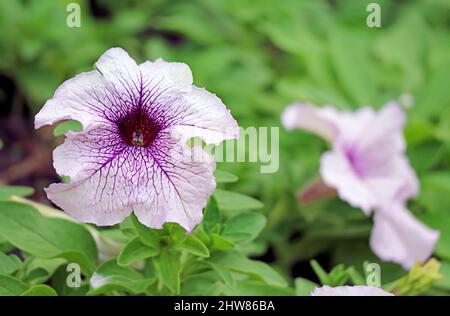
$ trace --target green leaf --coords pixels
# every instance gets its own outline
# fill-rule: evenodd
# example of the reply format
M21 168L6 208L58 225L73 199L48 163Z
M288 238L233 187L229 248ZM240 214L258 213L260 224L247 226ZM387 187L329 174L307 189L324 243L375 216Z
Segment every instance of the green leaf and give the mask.
M82 131L82 125L79 121L73 120L67 120L58 125L53 131L53 135L57 137L57 136L61 136L65 134L66 132L71 131L78 132Z
M307 279L299 277L295 279L295 292L297 296L310 296L311 292L318 286L317 284Z
M44 282L50 278L55 272L58 268L67 263L67 260L62 258L56 258L50 259L31 257L25 263L25 275L22 280L28 283L26 284L35 284L39 283Z
M90 280L90 290L87 295L96 295L108 293L116 290L123 291L134 294L144 293L149 286L155 281L153 278L148 279L143 277L140 273L132 269L118 266L114 259L104 263L95 271Z
M30 288L21 294L21 296L57 296L57 294L55 290L51 287L47 285L43 284L38 284L40 285L35 285Z
M311 262L310 263L312 268L318 277L322 285L330 285L331 283L331 282L330 278L326 272L320 265L316 260L311 260Z
M220 277L228 287L234 288L236 284L236 283L231 273L229 272L227 268L210 261L200 261L203 263L207 265L217 272Z
M27 287L24 283L17 279L7 275L1 275L0 273L0 296L15 296L19 295L24 292L27 288Z
M446 212L450 215L450 172L442 172L431 173L421 178L421 192L419 198L419 202L424 206L431 212L435 213Z
M32 254L38 257L47 258L61 257L66 259L70 262L79 263L83 272L90 275L94 269L94 266L97 259L97 250L95 242L89 232L81 225L65 220L54 218L48 218L40 215L38 211L29 205L19 203L4 201L0 201L0 235L16 247Z
M205 231L210 232L216 225L220 223L220 215L216 199L212 196L209 200L204 213L202 224L205 230Z
M165 249L161 253L159 257L155 258L155 264L159 274L161 282L172 292L176 294L180 294L180 283L181 261L180 254L181 253Z
M252 213L242 213L235 216L226 221L222 234L225 238L234 242L245 242L250 241L256 238L260 233L266 224L266 220L265 216L258 213Z
M219 209L228 210L235 210L254 209L258 209L264 206L261 202L253 198L239 193L221 190L217 189L214 194L214 196L216 199Z
M440 231L439 239L436 245L435 254L448 260L450 260L450 230L448 229L450 226L450 218L449 214L444 212L436 213L418 214L417 217L421 219L424 223L432 228L436 229Z
M216 249L222 250L226 250L231 249L235 247L235 245L234 243L219 235L214 233L212 233L211 236L211 246Z
M209 251L205 244L198 238L192 234L190 234L179 246L179 248L187 251L197 256L202 257L209 257Z
M117 262L120 266L127 266L136 261L144 259L150 257L158 255L160 249L151 247L143 243L139 237L135 237L135 238L129 241L125 246L121 252L118 257Z
M30 187L24 186L0 186L0 199L3 199L8 198L11 196L28 196L33 194L34 193L34 189Z
M18 270L22 265L22 263L19 258L15 255L7 255L1 252L0 253L0 274L11 274Z
M338 80L352 100L355 106L359 106L367 104L373 104L376 88L375 80L373 71L365 44L365 38L342 28L334 28L330 35L330 50L332 63L335 69ZM353 49L351 55L348 50L349 46Z
M254 260L249 259L244 255L237 251L229 251L223 252L223 251L212 254L208 261L213 263L236 272L242 273L273 286L283 287L287 286L286 281L281 277L279 273L274 270L268 265L262 262Z
M233 174L222 170L216 169L215 173L214 174L217 183L232 183L238 181L238 177Z
M190 296L199 296L207 294L208 295L222 295L223 293L222 289L224 287L222 283L219 279L219 275L215 271L209 270L209 271L191 275L187 276L182 282L181 295L183 296L187 295Z
M442 278L436 282L435 283L434 285L440 288L447 289L445 290L450 290L450 262L448 261L442 261L441 264L440 273L442 276Z
M146 245L153 248L159 248L160 244L160 242L158 234L152 229L140 223L136 216L133 213L131 216L131 221L133 225L136 230L141 241Z

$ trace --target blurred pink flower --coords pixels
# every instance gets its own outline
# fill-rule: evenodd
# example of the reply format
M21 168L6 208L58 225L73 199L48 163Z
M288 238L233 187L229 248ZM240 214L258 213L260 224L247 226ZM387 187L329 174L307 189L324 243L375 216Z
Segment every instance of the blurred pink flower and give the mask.
M197 136L207 143L217 144L226 139L238 138L239 130L236 122L219 98L205 90L194 86L191 71L186 64L163 61L159 59L154 62L145 62L139 65L121 48L111 48L103 54L96 63L96 70L80 74L64 82L36 116L35 121L36 128L63 120L70 119L78 120L83 126L83 132L67 132L65 143L54 150L54 165L58 174L70 177L70 183L51 184L46 190L48 198L77 220L102 225L112 225L120 222L133 211L141 223L153 228L159 228L166 222L177 222L189 231L201 221L203 207L215 188L214 170L216 165L210 156L202 155L204 161L194 161L192 157L199 148L190 149L186 145L186 139Z
M337 286L339 287L322 286L315 289L311 294L311 296L394 296L394 294L383 290L379 288L370 286Z
M419 187L418 180L405 155L406 148L403 133L403 127L405 123L405 116L401 108L396 103L389 103L376 113L370 106L362 108L355 112L340 112L331 107L319 108L311 105L295 104L286 108L282 114L282 123L289 130L300 128L313 132L332 143L332 149L324 153L320 162L320 174L325 184L337 190L339 197L354 207L361 208L367 215L376 210L374 218L375 225L371 240L372 249L381 258L399 263L406 268L411 267L415 260L424 261L429 257L439 236L438 232L425 227L407 212L403 206L407 199L417 195ZM389 247L385 247L385 241L393 242ZM416 234L414 238L405 232Z

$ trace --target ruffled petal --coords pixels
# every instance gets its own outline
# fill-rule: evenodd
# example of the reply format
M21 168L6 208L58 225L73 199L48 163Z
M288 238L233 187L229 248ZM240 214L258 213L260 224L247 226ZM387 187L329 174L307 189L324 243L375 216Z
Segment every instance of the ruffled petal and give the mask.
M44 125L52 124L61 120L72 119L80 121L84 128L100 121L105 122L110 122L115 120L119 117L126 114L130 106L138 102L143 90L141 74L138 67L132 58L122 48L111 48L102 55L96 63L97 70L80 74L64 82L56 91L52 99L48 100L35 119L35 127L38 128Z
M89 135L79 134L69 136L64 146L55 157L59 172L75 176L69 184L53 184L46 190L49 199L79 221L93 223L99 225L112 225L120 222L133 211L141 222L152 228L161 228L165 221L176 222L188 230L192 230L201 220L203 207L215 188L213 173L215 166L214 161L202 151L202 155L196 154L185 146L180 146L169 132L162 132L150 147L126 146L114 143L112 139L100 141L104 135L104 128L88 131ZM64 162L72 158L77 160L64 167Z
M66 81L58 87L53 97L46 102L35 118L35 128L56 123L58 121L71 119L78 120L85 128L93 123L105 120L105 111L108 111L108 106L104 100L107 100L106 94L108 90L106 80L96 71L92 71L79 74L73 78Z
M311 294L313 296L394 296L394 294L383 290L379 288L370 286L337 286L339 287L322 286L315 289Z
M138 66L134 60L129 55L126 51L121 48L116 47L107 50L99 59L95 64L96 68L108 82L112 84L116 91L120 91L121 94L127 95L137 95L141 89L140 83L141 81L141 74Z
M182 63L165 62L161 58L154 62L145 62L139 66L143 77L143 81L154 87L153 97L149 99L152 104L151 111L161 113L165 118L162 125L172 129L183 143L190 138L195 137L200 137L205 143L218 145L221 141L229 139L235 139L239 137L239 129L237 123L231 115L229 111L218 97L202 88L198 88L192 85L192 75L188 66Z
M398 202L387 207L377 210L374 217L374 226L370 240L370 244L372 249L382 260L395 262L400 264L406 269L411 268L417 260L422 263L431 256L436 243L439 238L439 232L431 229L427 227L419 221L407 210Z
M403 133L403 129L405 122L405 115L402 109L396 103L389 103L375 114L365 127L363 133L359 133L357 140L353 143L352 150L358 169L371 171L378 168L393 157L403 154L405 150L405 143Z
M134 207L134 211L140 222L149 227L156 228L161 228L164 222L177 222L189 232L202 221L202 210L206 205L207 200L214 191L216 187L215 179L213 175L215 168L215 161L199 147L195 147L191 150L177 146L177 148L168 153L163 152L155 153L154 157L157 167L154 171L152 181L158 194L152 194L152 198L141 202ZM176 161L173 160L174 155L178 157Z
M193 87L191 91L183 100L183 104L186 109L183 115L175 122L174 130L179 136L183 142L193 137L200 137L205 143L218 145L223 140L235 139L239 138L239 128L237 123L231 115L229 111L218 97L202 88Z
M363 180L366 186L373 194L378 202L377 205L382 205L388 201L404 201L418 194L419 188L419 182L415 172L411 167L407 158L402 155L397 155L392 157L382 165L379 166L373 169L365 176Z
M320 173L323 180L327 185L337 190L340 198L346 201L354 207L361 208L366 213L370 213L371 209L375 206L377 202L376 198L366 186L364 182L360 179L353 169L344 153L343 153L338 150L333 150L323 154L320 163Z
M298 128L306 130L316 134L326 140L331 142L336 135L338 126L337 128L330 116L332 116L330 109L319 108L308 104L297 104L297 103L287 107L282 113L281 120L284 127L288 130L292 130ZM328 116L324 114L326 110L329 112Z

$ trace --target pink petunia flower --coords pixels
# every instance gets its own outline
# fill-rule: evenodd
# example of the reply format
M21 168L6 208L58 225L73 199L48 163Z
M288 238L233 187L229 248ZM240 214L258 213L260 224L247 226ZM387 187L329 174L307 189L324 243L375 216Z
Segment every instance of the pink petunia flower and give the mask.
M311 105L295 104L286 108L282 114L282 124L289 130L300 128L317 134L332 143L332 149L323 154L320 163L320 174L325 184L337 190L339 197L355 207L361 208L367 215L375 210L375 225L371 240L372 249L382 259L399 263L406 268L410 268L415 260L424 261L430 256L439 236L438 232L427 228L415 219L403 206L407 199L416 195L419 188L418 180L405 155L406 148L403 133L403 127L405 123L405 116L401 108L394 103L390 103L377 112L369 107L362 108L355 112L339 112L331 107L318 108Z
M311 296L394 296L394 294L383 290L379 288L370 286L339 286L337 287L323 286L315 288L313 292L311 292Z
M36 128L63 120L71 119L78 120L83 126L83 132L67 132L65 143L54 150L54 166L58 174L70 177L70 183L51 184L46 190L48 198L77 220L102 225L112 225L120 222L133 212L142 223L149 227L160 229L165 222L175 222L191 231L201 220L203 207L215 188L213 173L216 163L204 153L202 161L192 160L194 153L202 149L197 147L189 148L185 141L192 137L200 137L206 143L217 144L224 140L237 138L239 134L237 123L219 98L203 89L194 86L191 72L188 66L182 63L166 62L161 59L151 62L147 61L139 65L121 48L111 48L103 54L96 63L96 70L80 74L64 82L36 116L35 121Z

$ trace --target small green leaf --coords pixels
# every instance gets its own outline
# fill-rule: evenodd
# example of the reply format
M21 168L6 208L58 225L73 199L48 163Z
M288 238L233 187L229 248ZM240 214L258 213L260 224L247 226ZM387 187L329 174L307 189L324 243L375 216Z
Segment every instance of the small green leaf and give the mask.
M311 292L318 286L317 284L307 279L301 278L300 277L295 279L295 292L297 296L310 296Z
M213 263L221 266L228 269L245 274L255 279L260 280L270 285L280 287L284 287L288 285L282 276L268 265L262 262L254 260L249 259L244 255L237 251L215 252L208 260Z
M117 262L120 266L127 266L136 261L144 259L150 257L158 255L160 249L151 247L143 243L139 237L135 237L135 238L129 241L125 246L119 255Z
M108 293L115 290L123 291L134 294L144 293L146 290L155 280L151 278L149 279L145 278L138 272L132 269L118 266L114 259L104 263L95 271L90 280L90 290L87 295L96 295Z
M222 170L216 169L214 175L216 179L216 182L221 183L232 183L238 181L238 177L233 174Z
M324 270L316 260L311 260L311 262L310 263L312 268L318 277L322 285L330 285L331 282L329 277L325 270Z
M31 187L23 186L0 186L0 199L3 199L8 198L12 196L28 196L33 194L35 190Z
M213 233L212 235L211 233L211 246L216 249L222 250L226 250L231 249L235 247L235 244L232 242L221 236L217 234Z
M67 120L58 125L53 131L53 135L57 137L60 136L64 135L66 132L71 131L78 132L82 131L82 125L79 121L73 120Z
M230 218L225 224L222 234L222 236L231 241L236 242L245 242L250 241L256 238L260 233L264 227L266 223L266 218L262 214L256 213L242 213Z
M7 255L1 252L0 253L0 274L11 274L18 270L22 265L22 263L18 257L14 255Z
M24 292L27 288L27 287L24 283L17 279L7 275L1 275L0 273L0 296L15 296L19 295Z
M179 295L180 289L180 283L181 261L180 254L181 253L165 249L161 253L159 257L155 258L155 264L160 276L161 282L172 292Z
M50 259L42 258L32 257L24 263L25 269L25 275L22 280L29 284L35 284L39 283L44 282L50 278L55 272L58 268L67 263L67 260L62 258L54 258Z
M205 230L205 231L210 232L216 225L220 223L220 215L216 199L212 196L209 200L207 206L206 206L203 219L202 224Z
M51 287L47 285L43 284L38 284L40 285L35 285L30 288L21 294L21 296L57 296L57 294L55 290Z
M200 261L203 263L207 265L217 272L218 274L227 286L233 288L235 287L236 283L232 275L228 270L227 268L210 261Z
M219 209L228 210L235 210L254 209L258 209L264 206L261 202L249 196L244 195L239 193L221 190L217 189L214 194L214 196L216 199Z
M197 256L202 257L209 257L209 253L208 249L204 243L202 241L192 234L190 234L184 241L184 242L179 245L179 248L187 251Z
M159 238L158 234L152 229L140 223L136 216L133 213L131 216L131 221L138 234L141 241L146 245L153 248L159 248L160 241Z

